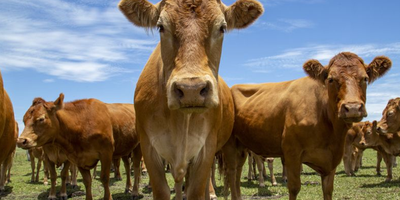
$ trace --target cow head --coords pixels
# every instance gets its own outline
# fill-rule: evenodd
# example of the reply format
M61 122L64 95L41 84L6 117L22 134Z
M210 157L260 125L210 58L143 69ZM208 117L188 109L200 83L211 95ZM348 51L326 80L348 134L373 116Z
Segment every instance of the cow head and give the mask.
M17 141L18 147L22 148L27 149L38 146L38 147L42 146L47 143L54 141L56 137L59 130L59 122L56 116L56 112L63 108L64 95L60 94L59 98L53 102L47 102L41 98L35 98L31 106L25 114L23 119L25 127Z
M371 122L367 121L363 122L360 122L361 127L360 127L359 131L360 130L357 134L353 144L357 147L360 148L364 149L370 147L374 147L378 145L379 136L376 131L376 127L377 123L376 121Z
M227 30L245 28L257 19L263 12L263 8L261 4L254 0L239 0L230 6L226 6L219 0L164 0L155 5L145 0L122 0L119 4L119 8L128 19L137 26L148 28L157 28L160 34L160 42L161 56L163 64L163 76L166 89L167 103L170 110L180 110L186 112L201 112L208 108L212 108L218 106L219 102L218 89L218 72L224 34Z
M381 119L378 123L377 131L384 134L389 133L397 133L400 129L400 98L396 98L394 99L390 99L387 105L382 114L382 118Z
M310 60L305 63L303 67L306 73L311 77L323 83L328 91L329 103L333 111L336 112L338 118L347 123L362 121L362 118L367 116L365 105L366 99L366 91L367 85L383 75L391 68L391 60L384 56L378 56L368 65L364 64L363 60L355 54L348 52L343 52L332 58L326 67L322 66L318 60Z

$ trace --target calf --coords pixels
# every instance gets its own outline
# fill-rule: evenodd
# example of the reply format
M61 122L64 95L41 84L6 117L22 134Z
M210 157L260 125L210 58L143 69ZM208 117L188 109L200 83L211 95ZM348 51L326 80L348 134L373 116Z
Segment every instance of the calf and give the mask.
M1 149L0 154L0 195L4 191L5 187L6 179L6 172L8 168L9 163L11 162L12 156L11 156L14 151L16 146L16 142L18 135L16 131L16 125L13 108L11 101L5 89L4 89L2 76L0 71L0 114L1 112L0 119L0 145Z
M31 182L39 182L39 174L41 167L42 163L44 163L45 158L44 156L44 152L42 147L38 147L34 148L28 149L28 153L30 158L31 166L31 173L32 171L31 178ZM48 183L48 179L47 181L48 175L48 173L47 164L44 164L44 178L43 182L46 186ZM37 158L37 164L35 161ZM35 172L35 168L36 170L36 175Z
M234 118L232 97L229 88L218 74L224 33L235 28L245 28L257 19L263 12L262 4L253 0L239 0L230 6L226 6L219 0L164 0L155 5L145 0L122 0L119 4L120 9L128 19L136 25L146 28L157 28L160 33L160 42L154 50L142 72L137 83L134 98L137 121L136 129L140 137L141 147L153 190L153 199L170 199L170 190L165 175L163 159L172 165L171 171L175 182L176 199L182 199L182 186L184 177L188 174L187 180L190 184L185 188L188 199L204 199L210 175L211 167L215 153L225 144L231 133Z
M355 54L348 52L343 52L332 58L327 66L323 66L316 60L310 60L304 63L303 67L308 76L303 78L285 82L242 85L236 85L231 88L235 106L235 122L231 138L223 149L225 160L227 164L227 174L233 199L241 199L240 190L240 176L245 159L243 151L246 147L258 155L269 157L284 157L288 180L289 199L296 199L301 187L300 172L302 163L306 164L320 174L322 182L323 195L326 200L332 199L334 178L337 166L342 159L346 134L352 123L361 121L367 114L365 107L367 85L383 75L391 66L391 62L387 57L381 56L377 57L367 66L363 60Z
M32 105L28 110L24 116L25 127L21 135L18 139L18 146L25 149L42 146L48 144L52 144L56 146L65 154L67 159L77 165L82 176L86 191L86 199L92 199L91 186L91 176L90 171L100 159L101 165L101 173L100 178L104 188L104 199L111 199L109 187L109 179L110 167L112 160L112 156L114 149L114 142L112 126L109 112L105 103L95 99L87 99L64 103L64 95L61 94L54 102L47 102L41 98L35 98Z
M266 171L264 163L266 161L268 165L268 167L270 174L271 180L271 184L276 187L277 183L273 172L273 164L274 158L264 158L250 151L249 150L248 165L249 163L248 176L248 180L252 180L255 179L257 175L256 170L256 166L259 172L258 179L260 188L261 187L265 187L264 178L267 178Z

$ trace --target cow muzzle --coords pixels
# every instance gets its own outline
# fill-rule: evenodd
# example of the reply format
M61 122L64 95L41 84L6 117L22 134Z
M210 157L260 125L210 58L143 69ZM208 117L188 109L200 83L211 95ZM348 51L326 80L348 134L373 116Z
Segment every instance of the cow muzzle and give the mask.
M31 139L23 137L19 137L17 140L17 146L20 148L24 149L28 149L32 148L36 146L36 142L35 144Z
M167 92L168 100L168 105L169 109L174 110L179 110L190 113L195 112L203 112L209 108L216 107L219 103L217 91L216 86L209 76L203 77L183 78L172 80Z
M362 120L363 118L367 116L367 114L364 103L358 102L351 102L347 103L344 103L340 106L339 115L338 117L342 119L346 122L358 122Z

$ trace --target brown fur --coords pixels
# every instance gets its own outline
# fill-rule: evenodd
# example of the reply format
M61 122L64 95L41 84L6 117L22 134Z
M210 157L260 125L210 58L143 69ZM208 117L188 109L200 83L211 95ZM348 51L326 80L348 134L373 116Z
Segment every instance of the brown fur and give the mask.
M396 133L400 131L400 97L392 99L389 100L387 105L383 111L381 120L378 122L377 127L377 131L384 134L389 133Z
M16 139L18 136L15 130L16 123L15 121L13 107L10 99L7 93L4 88L2 76L0 72L0 145L1 149L0 154L0 167L1 165L0 174L0 193L3 193L4 187L6 180L6 175L7 167L9 163L12 158L11 155L15 149L16 143Z
M100 178L104 187L104 199L111 199L111 195L109 189L109 175L112 158L112 154L114 150L114 143L111 120L107 107L103 102L95 99L87 99L64 103L64 95L60 94L59 98L52 102L33 103L24 116L25 127L21 135L18 139L18 146L26 149L38 146L50 147L47 144L51 144L61 152L58 156L65 155L68 160L77 165L82 175L84 184L87 188L86 193L86 199L92 199L90 184L91 180L89 170L94 167L99 160L102 164L101 176ZM62 172L62 179L66 178L68 172ZM52 154L48 154L46 148L45 150L47 155L52 157ZM57 150L50 150L49 152L57 152ZM50 171L54 167L49 167ZM55 160L50 157L49 160ZM68 169L68 163L65 167Z
M309 76L291 81L248 85L236 85L231 88L234 99L236 117L232 137L224 147L223 151L226 163L232 199L240 199L240 175L244 160L241 152L246 148L259 155L267 157L284 157L288 179L289 199L296 199L297 195L300 190L300 171L302 163L306 164L321 174L324 199L332 199L333 183L336 168L342 158L346 134L352 123L359 121L365 116L366 78L378 78L376 77L368 77L367 71L371 66L366 66L350 53L341 53L331 61L330 67L324 67L315 60L307 61L304 65L304 69ZM336 59L343 56L349 58L351 62L346 64ZM345 106L350 106L348 112ZM326 76L320 75L326 72Z
M182 190L183 178L187 176L187 186L185 190L188 199L204 199L208 182L212 163L215 154L229 138L233 124L233 103L229 88L218 75L219 64L222 48L223 35L226 29L243 28L253 22L263 11L261 4L252 0L241 0L228 8L218 0L165 0L156 5L142 0L122 0L118 6L130 22L146 28L158 26L160 33L160 43L153 52L138 81L134 99L137 119L136 128L140 136L143 155L150 177L154 199L169 199L170 191L164 175L163 158L172 165L172 173L175 180L176 199L182 198Z

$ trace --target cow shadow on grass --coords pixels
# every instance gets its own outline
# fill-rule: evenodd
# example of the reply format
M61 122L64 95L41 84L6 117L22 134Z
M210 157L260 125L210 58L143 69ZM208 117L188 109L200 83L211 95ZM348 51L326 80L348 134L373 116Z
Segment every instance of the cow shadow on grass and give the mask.
M11 186L5 186L4 191L0 192L0 200L1 198L1 197L5 197L12 193L13 189L13 187Z
M361 185L361 188L375 188L377 187L386 188L399 187L400 181L399 179L395 180L393 180L390 182L385 182L383 178L383 181L378 183L366 184Z
M252 181L244 180L246 181L241 181L240 186L242 188L246 188L256 190L256 194L255 192L252 196L256 196L259 198L261 197L265 199L265 198L270 199L267 197L274 197L276 196L269 188L274 186L267 184L267 179L266 182L265 181L266 185L265 187L260 187L258 183L258 181ZM224 187L223 185L215 188L216 195L219 197L223 197L224 195ZM281 181L283 180L278 180ZM230 195L230 190L229 193Z
M85 192L80 186L75 186L73 189L72 186L68 185L67 188L67 194L68 198L78 197L81 196L85 196L86 193ZM50 185L49 187L46 191L39 194L37 199L40 200L47 200L49 195L50 189ZM60 194L61 186L56 186L56 195L59 199L60 198Z

